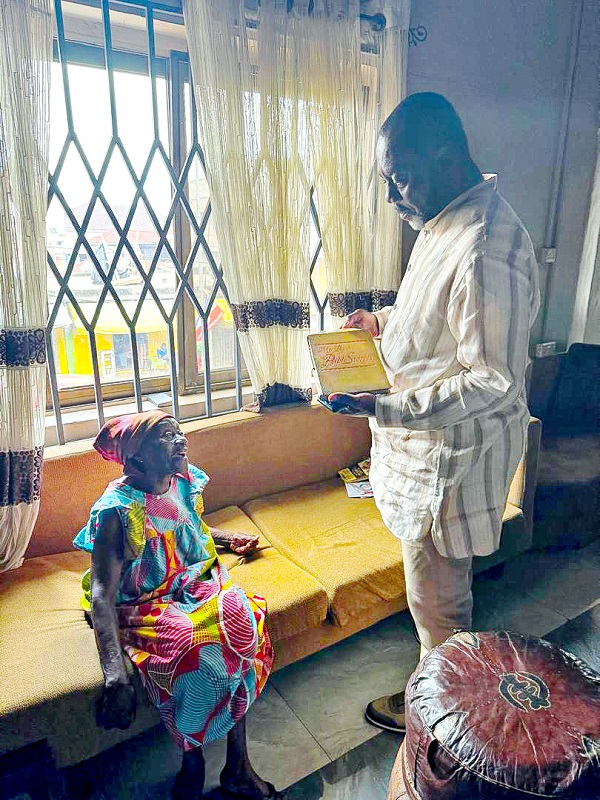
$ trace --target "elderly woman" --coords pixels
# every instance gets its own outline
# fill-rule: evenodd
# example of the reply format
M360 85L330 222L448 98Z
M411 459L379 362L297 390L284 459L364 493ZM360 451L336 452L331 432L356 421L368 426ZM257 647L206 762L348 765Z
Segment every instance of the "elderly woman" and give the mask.
M87 526L74 538L75 547L91 552L91 571L84 580L85 594L91 613L104 679L104 688L97 719L105 728L128 728L135 714L135 694L125 666L123 649L137 668L146 691L176 743L183 749L183 765L175 780L173 796L176 800L201 798L204 781L203 744L227 735L227 760L221 775L221 796L227 800L282 797L272 785L259 778L250 765L246 746L245 713L264 688L274 659L265 621L265 601L262 597L247 595L233 583L218 559L214 544L222 545L239 554L251 553L257 546L258 538L209 528L202 520L202 492L209 479L205 473L187 462L187 441L175 419L160 410L117 418L105 424L93 445L104 458L123 464L123 476L111 482L100 499L93 505Z

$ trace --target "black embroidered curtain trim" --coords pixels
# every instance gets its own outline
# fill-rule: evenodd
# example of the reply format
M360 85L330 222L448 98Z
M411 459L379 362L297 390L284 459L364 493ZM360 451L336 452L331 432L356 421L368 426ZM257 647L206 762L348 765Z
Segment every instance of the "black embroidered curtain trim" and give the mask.
M396 298L397 290L389 290L373 289L373 290L362 292L328 293L328 297L331 313L334 317L343 317L359 308L363 308L370 311L376 311L393 304Z
M241 332L246 332L251 328L266 328L278 325L294 328L310 328L310 320L309 304L277 299L271 299L263 301L252 301L240 304L233 304L231 307L237 330Z
M46 342L44 329L40 328L34 329L16 329L2 328L0 332L0 366L13 367L25 367L37 365L44 365L46 361Z
M306 389L294 388L286 384L276 383L267 386L259 393L256 396L256 402L260 408L287 403L300 402L310 402L312 398L312 391L310 388Z
M398 290L383 290L375 289L371 291L372 304L371 311L377 311L385 307L393 305L396 300Z
M32 502L40 499L41 478L43 461L43 447L40 446L31 450L0 452L0 506L6 506Z

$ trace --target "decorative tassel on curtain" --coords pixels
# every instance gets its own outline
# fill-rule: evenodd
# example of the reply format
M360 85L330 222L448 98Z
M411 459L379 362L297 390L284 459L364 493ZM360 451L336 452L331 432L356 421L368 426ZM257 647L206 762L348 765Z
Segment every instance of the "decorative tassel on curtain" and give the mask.
M0 571L13 569L21 565L38 514L44 437L46 354L45 328L47 316L45 225L48 169L50 63L52 59L52 20L50 0L0 0Z
M305 338L309 325L308 228L310 192L306 127L306 20L288 15L280 0L264 0L256 28L248 29L242 0L190 0L183 5L201 137L210 188L211 203L226 282L241 347L259 407L292 401L311 400L310 367Z

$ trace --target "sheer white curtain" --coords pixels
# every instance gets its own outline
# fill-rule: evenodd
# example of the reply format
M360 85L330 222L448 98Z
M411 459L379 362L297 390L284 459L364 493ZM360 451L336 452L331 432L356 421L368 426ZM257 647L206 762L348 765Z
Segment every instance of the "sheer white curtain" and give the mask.
M0 0L0 572L20 566L38 513L44 434L46 354L45 327L47 316L45 224L48 168L50 62L52 58L52 21L50 0Z
M310 398L310 367L305 339L309 324L309 192L314 188L323 242L326 283L333 311L360 304L376 308L388 302L400 282L399 222L385 206L374 168L375 139L380 123L403 95L409 0L400 0L383 9L389 24L381 34L371 34L367 55L361 56L360 3L356 0L297 0L291 5L285 0L261 0L249 17L249 0L186 0L184 12L199 123L223 268L243 353L259 406ZM365 302L353 302L367 293Z
M183 5L199 120L200 135L205 155L214 218L225 277L242 350L259 406L310 398L310 370L304 334L309 326L308 226L310 182L308 177L305 94L307 81L305 55L307 44L306 19L289 15L279 0L265 0L254 27L248 27L242 0L190 0Z
M368 14L383 13L387 25L381 32L362 25L362 54L353 40L351 46L337 46L333 35L322 56L313 63L314 88L321 91L316 100L327 118L333 116L335 135L328 135L326 128L317 128L317 146L321 161L315 177L315 190L323 241L324 268L327 276L329 301L332 316L340 318L359 307L375 310L393 303L401 278L401 224L396 214L385 202L385 188L378 178L375 153L377 135L383 121L406 94L406 66L410 12L410 0L361 4ZM352 86L346 81L350 73L353 77ZM338 92L341 85L345 88L340 97Z

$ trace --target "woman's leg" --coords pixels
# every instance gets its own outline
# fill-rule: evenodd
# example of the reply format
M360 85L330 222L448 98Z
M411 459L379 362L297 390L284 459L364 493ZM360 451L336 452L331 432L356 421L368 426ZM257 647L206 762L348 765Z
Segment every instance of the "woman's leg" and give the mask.
M252 788L265 797L269 797L270 787L256 773L251 766L247 750L246 719L244 715L228 733L226 763L220 777L221 785L227 788Z
M201 800L205 781L205 763L201 746L192 750L184 752L181 769L176 776L172 796L174 800Z

